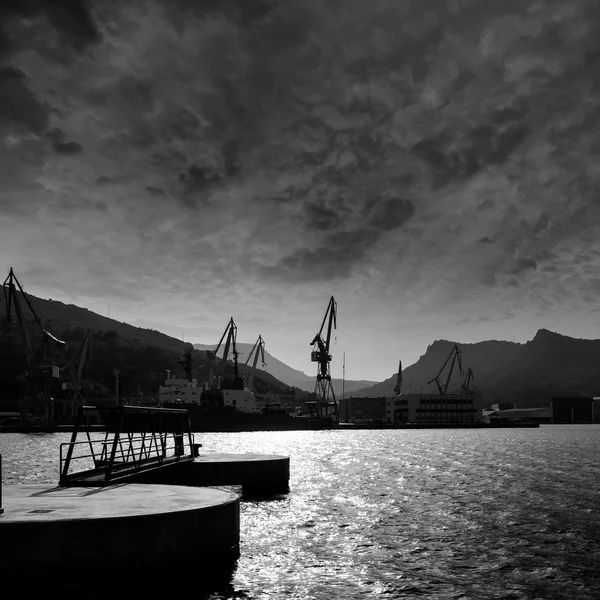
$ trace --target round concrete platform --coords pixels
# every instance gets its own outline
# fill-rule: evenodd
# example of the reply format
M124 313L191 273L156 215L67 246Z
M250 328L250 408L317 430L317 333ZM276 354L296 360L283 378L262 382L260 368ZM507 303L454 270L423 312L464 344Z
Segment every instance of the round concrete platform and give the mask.
M97 488L73 488L44 485L13 485L3 487L4 514L0 516L0 571L13 574L17 572L37 573L49 571L55 574L81 572L93 574L107 568L111 572L169 568L186 562L201 570L203 564L230 563L239 555L239 496L231 492L214 489L142 484L123 484Z
M264 493L283 493L289 491L290 460L288 456L258 454L248 453L242 454L208 453L197 456L193 462L188 462L141 474L136 481L143 483L197 486L241 485L245 491Z

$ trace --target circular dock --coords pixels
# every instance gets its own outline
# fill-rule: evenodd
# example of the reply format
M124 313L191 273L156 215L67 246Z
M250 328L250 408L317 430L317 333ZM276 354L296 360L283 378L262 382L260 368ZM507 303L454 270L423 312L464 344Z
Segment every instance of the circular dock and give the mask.
M191 566L199 576L202 569L210 570L220 566L226 569L239 556L239 495L225 490L166 485L123 484L100 488L64 487L45 485L13 485L3 487L4 514L0 516L0 570L13 575L48 572L54 576L79 572L83 574L147 571L154 568L164 569Z
M225 486L240 485L245 492L260 494L274 494L289 492L290 460L289 456L257 454L250 453L242 454L208 453L197 456L193 461L175 465L141 474L136 478L136 482L143 483L194 486Z

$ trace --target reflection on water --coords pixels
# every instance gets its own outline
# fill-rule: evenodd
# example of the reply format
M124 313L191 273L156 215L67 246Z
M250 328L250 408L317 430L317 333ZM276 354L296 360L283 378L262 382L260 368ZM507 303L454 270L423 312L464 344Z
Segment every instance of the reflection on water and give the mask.
M267 599L398 597L497 599L540 599L561 598L596 599L600 597L600 426L544 426L539 429L459 430L386 430L197 434L206 452L287 454L291 457L290 493L267 500L243 498L241 508L241 555L230 581L197 597ZM5 483L58 482L58 443L69 441L66 434L1 434L0 441Z

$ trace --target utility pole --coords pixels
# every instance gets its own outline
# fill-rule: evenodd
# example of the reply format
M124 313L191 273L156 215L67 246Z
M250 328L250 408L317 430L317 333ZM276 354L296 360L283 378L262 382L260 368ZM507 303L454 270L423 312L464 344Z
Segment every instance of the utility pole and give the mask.
M119 378L120 370L118 369L113 369L113 371L115 378L115 385L116 401L116 405L120 407L120 397L119 382Z
M344 399L345 395L345 351L343 354L343 370L342 389L342 399Z

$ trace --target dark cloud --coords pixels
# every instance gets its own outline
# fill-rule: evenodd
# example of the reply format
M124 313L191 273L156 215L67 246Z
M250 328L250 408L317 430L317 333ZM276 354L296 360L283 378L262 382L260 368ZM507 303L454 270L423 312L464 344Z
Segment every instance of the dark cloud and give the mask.
M537 266L537 261L533 259L525 258L521 258L523 259L518 259L513 262L509 270L510 274L519 274L525 271L532 270L536 270Z
M30 89L27 84L27 78L22 71L11 67L0 68L0 124L10 129L23 130L40 135L46 130L49 124L50 108L48 104L40 100Z
M12 53L13 43L19 45L22 40L13 40L11 35L15 17L32 18L43 15L60 35L60 42L80 52L91 45L101 41L101 36L89 9L89 3L82 0L4 0L0 5L0 57Z
M374 201L364 207L363 219L360 225L351 230L334 232L329 235L324 234L321 242L313 248L303 248L281 259L277 265L263 270L266 275L279 279L308 282L350 277L354 266L364 258L365 254L381 237L385 233L401 227L414 215L415 207L411 201L398 198L387 198Z
M52 148L57 154L64 155L74 155L79 154L83 151L83 147L79 143L71 141L67 141L65 133L58 129L54 129L47 133L48 138L52 143Z
M206 200L206 192L210 191L217 185L221 183L222 179L221 175L215 170L210 168L206 168L196 165L192 165L184 172L179 175L178 180L183 184L185 189L184 193L186 197L195 196L201 200Z
M456 181L461 181L474 175L484 168L491 165L500 165L507 161L511 154L525 138L529 130L523 122L512 122L507 125L497 125L497 114L491 121L482 123L464 130L447 130L437 136L417 142L412 148L412 152L418 157L431 165L435 181L438 187Z
M315 201L307 201L302 205L302 209L306 224L307 230L326 231L332 231L340 227L348 216L348 209L345 207L344 202L336 198L333 202L333 206L328 206L326 199L319 199Z
M160 188L153 186L148 186L144 189L151 195L156 196L161 196L165 195L165 191L161 188Z
M75 155L81 153L83 150L82 146L79 143L70 141L72 142L55 142L52 146L57 154L66 155Z
M115 174L111 175L103 175L95 179L95 184L99 186L112 185L122 183L127 180L126 176L119 174Z

